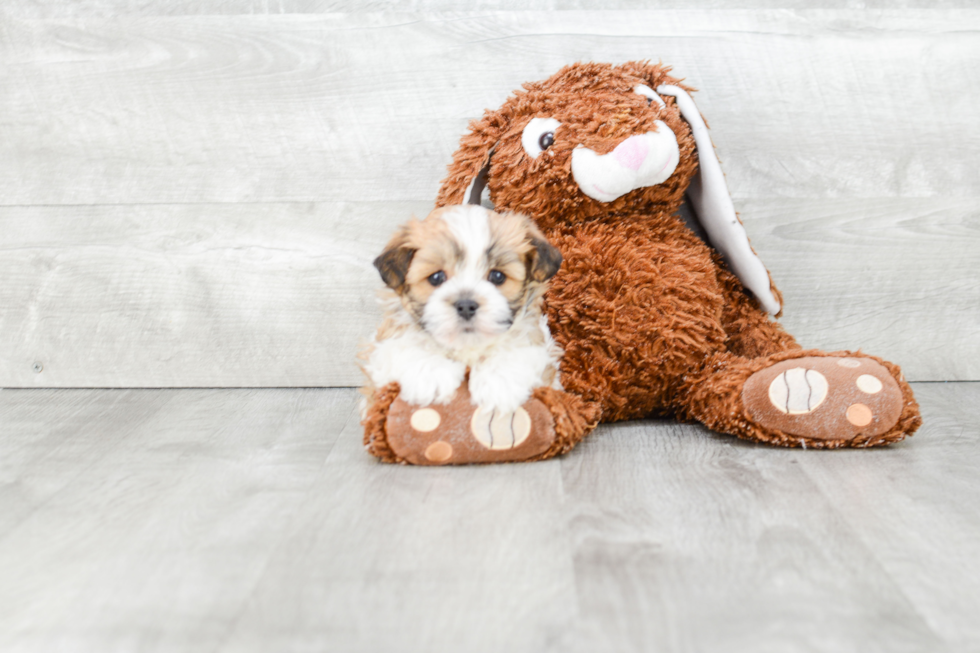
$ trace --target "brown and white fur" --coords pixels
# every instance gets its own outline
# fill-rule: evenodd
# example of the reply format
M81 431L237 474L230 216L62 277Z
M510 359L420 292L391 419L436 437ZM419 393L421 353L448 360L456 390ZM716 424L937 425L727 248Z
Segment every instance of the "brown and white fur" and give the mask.
M369 380L367 394L392 382L400 384L400 397L410 405L447 404L467 376L473 405L510 414L527 401L533 389L544 385L560 389L557 370L562 350L554 343L542 312L542 296L561 263L561 255L525 216L515 213L498 214L476 205L457 205L437 209L423 220L413 219L401 226L374 263L387 287L381 294L384 320L363 356L363 369Z

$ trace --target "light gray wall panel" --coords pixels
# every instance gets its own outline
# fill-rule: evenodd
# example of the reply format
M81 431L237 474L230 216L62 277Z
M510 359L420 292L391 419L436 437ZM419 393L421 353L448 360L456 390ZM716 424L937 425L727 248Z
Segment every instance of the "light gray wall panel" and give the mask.
M161 3L81 3L73 16L46 13L55 3L18 2L0 11L0 363L0 386L264 386L351 385L361 382L352 360L358 339L372 331L378 315L372 296L378 281L370 263L394 226L413 212L426 213L467 121L499 103L524 80L542 78L570 61L661 57L694 85L750 236L786 296L786 325L805 345L829 348L859 347L902 363L911 379L980 379L977 199L980 195L980 134L973 114L980 103L980 10L812 10L495 12L345 15L152 15L165 12ZM327 5L211 3L222 10L318 11Z
M360 336L369 336L378 316L374 292L381 284L371 263L394 226L415 212L425 215L428 205L393 203L288 204L60 207L0 209L0 228L5 235L0 262L0 350L11 354L0 358L0 385L74 387L265 386L360 385L361 379L354 362Z
M432 205L423 201L312 204L172 205L0 208L0 227L5 239L0 252L0 350L11 354L0 359L0 385L29 387L284 386L357 385L362 381L354 361L359 340L369 336L379 321L374 292L382 285L371 263L396 225L413 214L424 215ZM980 210L971 199L809 200L773 199L737 202L753 243L785 295L784 325L807 347L862 349L900 363L911 380L980 379L980 247Z
M475 0L463 3L458 0L74 0L70 3L59 0L8 0L7 11L16 16L35 18L135 15L273 15L299 13L406 11L497 11L640 10L649 9L652 3L646 0ZM973 8L977 4L971 0L659 0L656 4L657 9L717 10L748 9L884 9L911 8Z
M973 160L980 143L971 108L980 105L975 63L980 57L980 11L747 11L707 12L679 11L444 14L129 17L67 21L4 19L0 26L0 201L7 205L174 202L431 200L467 121L499 103L523 81L542 78L574 60L664 59L701 91L696 98L709 121L737 197L980 195L980 173Z
M916 380L980 380L980 203L972 199L909 198L905 199L866 199L807 200L791 199L749 200L736 203L753 243L784 295L785 305L781 322L803 345L828 349L860 349L901 364L907 377Z

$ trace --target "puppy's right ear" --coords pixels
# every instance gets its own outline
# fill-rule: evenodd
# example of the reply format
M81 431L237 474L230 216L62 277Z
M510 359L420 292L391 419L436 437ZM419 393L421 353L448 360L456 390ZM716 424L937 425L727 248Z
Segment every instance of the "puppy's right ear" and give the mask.
M382 279L387 286L397 292L401 292L405 284L407 273L413 258L417 250L413 248L408 247L404 238L397 236L376 259L372 262L379 272Z

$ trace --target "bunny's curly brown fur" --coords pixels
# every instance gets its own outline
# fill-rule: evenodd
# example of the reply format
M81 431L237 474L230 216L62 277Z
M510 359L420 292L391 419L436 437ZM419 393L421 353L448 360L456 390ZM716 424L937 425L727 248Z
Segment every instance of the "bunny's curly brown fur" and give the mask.
M617 66L593 63L569 65L545 81L526 84L499 108L474 121L461 141L438 196L437 206L462 203L469 183L488 165L487 186L496 209L520 212L531 217L566 260L546 297L546 308L553 335L565 352L560 371L564 389L600 406L604 422L664 414L699 420L713 429L749 439L787 446L865 446L898 440L915 431L920 422L918 408L897 367L887 364L904 401L898 421L872 436L867 430L828 438L802 430L790 434L760 422L746 406L743 388L750 375L781 360L799 358L803 367L814 358L843 355L801 350L795 340L764 312L718 255L676 215L699 164L693 134L672 96L660 108L633 90L639 83L655 90L663 83L692 91L660 64L633 62ZM656 130L655 120L663 121L676 136L681 159L672 175L663 183L633 190L607 203L590 198L581 191L572 174L572 152L581 145L603 156L632 135ZM524 127L536 116L558 119L553 145L535 159L525 152L521 138Z

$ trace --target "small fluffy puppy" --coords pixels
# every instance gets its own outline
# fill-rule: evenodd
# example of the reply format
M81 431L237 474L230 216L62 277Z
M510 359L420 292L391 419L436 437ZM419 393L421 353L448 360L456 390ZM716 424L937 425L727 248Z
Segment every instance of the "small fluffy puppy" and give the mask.
M469 370L469 388L473 403L482 409L511 413L527 401L533 389L540 386L560 387L557 367L561 352L550 334L540 303L548 280L555 275L561 263L561 253L549 244L529 219L516 213L497 214L475 204L439 208L422 220L413 219L399 229L374 263L388 289L381 294L385 318L364 354L364 371L370 380L368 393L393 381L400 383L400 398L411 404L449 403Z

